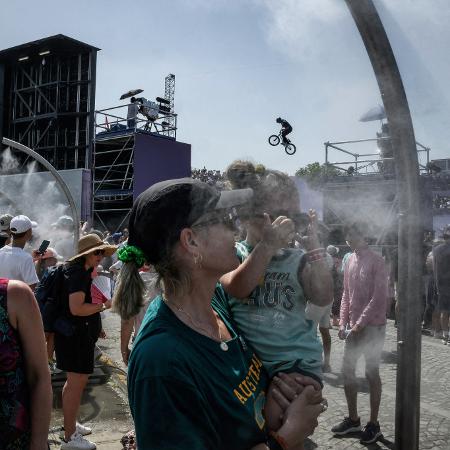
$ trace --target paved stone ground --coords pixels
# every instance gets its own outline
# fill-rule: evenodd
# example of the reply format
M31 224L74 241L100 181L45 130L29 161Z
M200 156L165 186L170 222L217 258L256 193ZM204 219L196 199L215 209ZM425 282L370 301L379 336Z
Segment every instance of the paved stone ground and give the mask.
M444 345L438 340L424 335L422 352L421 425L420 450L450 450L450 347ZM329 430L347 414L346 404L340 372L344 343L337 338L337 329L332 329L332 373L326 375L324 393L328 400L329 408L320 418L317 430L308 443L307 448L323 450L328 449L338 450L364 448L360 443L357 435L339 438L333 437ZM384 437L381 442L365 447L371 449L394 449L394 431L396 368L396 331L392 321L388 321L386 341L382 357L381 375L383 384L383 392L380 413L380 423ZM106 340L99 341L100 347L121 369L125 369L120 357L119 340L119 318L108 311L105 316L103 323L108 336ZM360 381L360 393L358 397L359 412L363 423L367 422L369 415L369 399L367 385L364 378L364 364L361 360L356 373ZM123 375L117 380L125 382ZM110 447L101 447L105 450Z
M424 335L423 339L422 356L421 414L420 427L420 449L445 450L450 449L450 347L445 346L438 340ZM348 449L363 448L357 435L349 437L337 438L332 436L329 431L331 427L340 421L347 411L342 381L340 374L344 343L337 338L337 329L331 330L332 338L332 356L331 361L333 372L325 375L325 383L324 394L327 398L329 403L329 409L320 419L318 428L312 439L311 448L344 450ZM384 437L382 441L366 447L373 449L394 449L395 394L396 390L396 331L392 321L388 321L386 341L382 357L381 374L383 386L382 401L380 411L380 423ZM359 411L362 422L366 423L369 417L369 397L367 384L364 377L364 364L361 360L358 365L357 374L360 384L360 392L358 396Z

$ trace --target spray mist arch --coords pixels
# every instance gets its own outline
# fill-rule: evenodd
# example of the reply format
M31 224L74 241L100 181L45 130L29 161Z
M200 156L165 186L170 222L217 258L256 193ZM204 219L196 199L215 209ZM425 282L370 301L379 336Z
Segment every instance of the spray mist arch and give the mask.
M73 244L74 254L76 253L79 237L79 219L75 203L73 198L67 185L54 167L40 155L28 147L15 141L3 137L2 143L7 146L24 153L33 158L48 170L53 176L57 184L60 188L65 196L69 204L74 225L74 242Z
M396 399L395 430L395 445L397 450L419 450L421 357L421 290L423 229L420 207L419 169L412 118L402 80L392 48L382 22L372 0L345 0L365 46L375 74L388 120L391 138L395 152L397 190L399 195L398 264L398 285L399 315L397 353L398 357Z

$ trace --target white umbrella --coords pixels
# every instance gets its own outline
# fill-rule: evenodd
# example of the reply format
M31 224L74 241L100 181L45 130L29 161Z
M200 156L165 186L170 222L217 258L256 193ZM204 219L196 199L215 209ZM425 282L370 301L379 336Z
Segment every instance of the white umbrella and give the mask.
M362 122L366 122L385 119L386 117L385 108L381 105L375 106L377 107L372 108L360 117L359 121Z

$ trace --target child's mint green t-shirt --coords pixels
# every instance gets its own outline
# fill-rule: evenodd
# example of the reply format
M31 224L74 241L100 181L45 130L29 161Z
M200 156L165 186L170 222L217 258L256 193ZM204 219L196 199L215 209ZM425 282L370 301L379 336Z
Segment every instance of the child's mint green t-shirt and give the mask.
M298 278L299 268L304 262L304 251L297 249L286 248L279 251L271 260L264 277L247 299L238 299L230 297L229 304L235 321L262 361L271 378L278 372L291 369L295 364L303 371L321 377L322 355L322 345L317 335L317 324L305 318L305 311L306 301L303 290ZM237 252L241 262L247 258L253 249L244 241L236 244Z

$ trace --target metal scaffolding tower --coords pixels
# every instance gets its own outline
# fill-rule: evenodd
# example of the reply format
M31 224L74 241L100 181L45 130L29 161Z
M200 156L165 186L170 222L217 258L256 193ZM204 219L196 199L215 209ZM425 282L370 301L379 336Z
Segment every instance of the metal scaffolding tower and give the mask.
M175 74L168 74L165 79L165 99L169 101L170 103L169 107L172 114L174 113L174 106L175 84ZM171 129L175 128L174 116L171 116L168 120L169 124L169 128ZM173 129L168 131L168 136L175 137Z
M101 110L95 112L95 134L94 139L92 175L93 189L93 214L94 224L99 224L101 228L113 231L121 229L126 224L133 202L134 176L134 166L136 136L140 134L154 136L167 141L176 142L177 118L176 114L165 112L160 113L157 119L153 120L150 128L148 119L141 115L137 117L131 122L127 116L128 110L128 104L115 107Z
M135 139L135 133L131 132L123 135L98 137L95 141L95 145L93 157L93 215L94 223L100 223L103 229L115 230L121 228L128 218L133 202L133 163Z
M91 142L93 138L94 124L96 65L97 48L60 34L0 51L0 134L32 148L59 170L91 167Z

